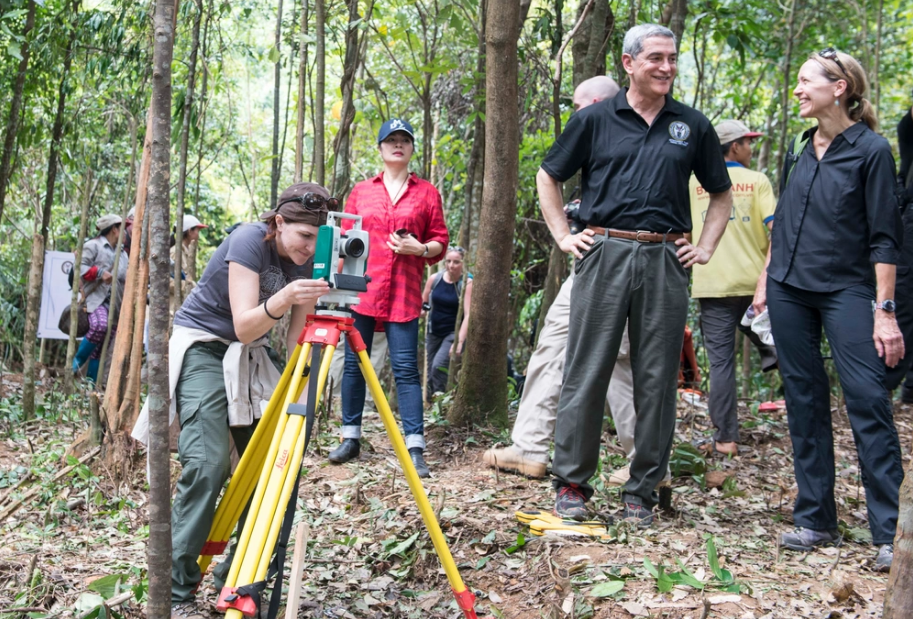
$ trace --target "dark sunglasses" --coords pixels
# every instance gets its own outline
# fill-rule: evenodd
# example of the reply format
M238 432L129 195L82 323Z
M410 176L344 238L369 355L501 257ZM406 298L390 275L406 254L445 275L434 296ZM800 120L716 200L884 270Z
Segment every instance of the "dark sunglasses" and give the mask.
M465 254L465 250L461 247L457 246L450 246L447 251L448 253L452 251L455 251L461 254L461 256Z
M338 199L333 197L327 198L317 193L312 192L308 192L300 196L284 201L277 206L277 209L287 203L299 203L309 209L320 209L325 205L327 210L333 212L338 210L339 204Z
M839 59L837 51L833 47L829 47L817 53L819 56L826 59L834 61L842 71L846 77L849 77L848 71L846 69Z

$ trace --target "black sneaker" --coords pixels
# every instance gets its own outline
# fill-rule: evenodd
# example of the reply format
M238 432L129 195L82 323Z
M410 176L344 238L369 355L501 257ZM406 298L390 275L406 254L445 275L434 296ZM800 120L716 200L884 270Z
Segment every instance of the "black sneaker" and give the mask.
M360 452L360 439L344 439L340 446L335 449L328 454L328 460L333 463L340 464L348 462L358 457Z
M880 572L889 572L892 564L894 552L894 544L884 544L879 547L874 567L875 571Z
M588 511L585 504L586 500L584 496L578 489L571 486L563 486L558 490L554 510L555 515L564 518L580 521L585 521L588 515Z
M423 450L420 448L409 448L409 452L411 460L417 473L420 478L430 478L430 471L423 458Z
M791 550L808 552L818 547L840 546L841 538L837 530L825 530L821 531L810 529L803 527L796 527L793 532L782 533L780 537L780 545Z
M654 516L652 511L644 506L639 504L625 502L623 518L633 523L639 528L647 528L653 524Z

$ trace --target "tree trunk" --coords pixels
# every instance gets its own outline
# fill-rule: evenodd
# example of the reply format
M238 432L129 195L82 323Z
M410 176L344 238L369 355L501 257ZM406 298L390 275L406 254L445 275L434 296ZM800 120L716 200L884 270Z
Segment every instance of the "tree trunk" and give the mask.
M349 191L351 163L349 157L351 134L351 126L355 118L354 95L357 71L364 54L368 35L363 35L359 40L357 24L361 19L358 13L358 0L347 0L349 22L345 37L345 52L341 84L342 102L340 123L334 144L334 174L331 195L342 199ZM373 0L365 13L369 16L373 9Z
M302 182L304 155L304 130L306 119L306 108L307 62L307 50L308 46L306 39L308 32L308 16L309 0L302 0L302 10L300 22L298 84L298 102L296 132L296 151L294 183Z
M518 82L517 44L519 33L519 4L514 0L489 0L486 37L486 83L486 123L485 162L478 248L477 274L473 286L473 314L482 317L507 316L509 301L509 288L502 283L509 281L512 258L512 243L505 246L504 239L513 239L517 201L519 149ZM507 342L509 327L507 320L471 320L457 395L448 417L453 424L460 425L485 420L503 424L507 422Z
M783 80L781 98L780 132L776 168L778 177L782 170L787 147L789 111L789 101L791 94L791 70L792 54L794 46L796 10L796 0L791 0L787 21L786 51L784 57Z
M71 52L79 29L71 22L69 36L64 53L63 67L58 90L57 108L53 126L49 155L46 188L39 231L34 238L31 264L30 265L26 314L23 344L23 414L25 419L31 419L35 412L35 340L37 336L38 316L43 279L44 249L48 241L48 231L55 190L59 152L63 131L65 106L68 91L67 82L72 60ZM74 22L79 6L79 0L73 3L72 13Z
M206 125L208 74L206 66L208 33L213 11L213 0L209 0L208 10L206 16L203 35L201 43L203 63L203 73L200 96L199 142L196 167L195 192L193 208L194 215L199 216L200 193L202 167L202 163L205 150L205 131ZM188 278L192 281L197 281L197 261L198 241L193 241L188 256L189 264L183 266Z
M316 26L316 44L315 48L316 60L316 79L313 106L314 106L314 176L315 182L325 187L325 95L326 73L326 52L325 47L326 13L325 0L315 0Z
M884 0L879 0L878 5L878 13L876 25L876 40L874 58L874 65L872 68L872 74L871 85L874 96L873 104L875 109L876 117L880 117L880 98L881 94L880 77L880 66L883 26Z
M29 0L25 24L22 32L23 42L20 52L21 56L13 89L10 111L7 123L2 156L0 160L0 221L2 218L10 173L13 153L16 141L21 107L30 54L29 35L34 26L36 9L36 0Z
M907 472L900 490L897 530L894 543L894 558L886 589L883 619L906 619L913 616L913 547L913 466Z
M183 259L182 236L184 218L190 121L193 109L197 60L200 37L200 29L203 11L203 0L196 0L196 14L192 26L190 57L188 69L187 87L182 110L182 121L179 150L179 177L177 187L177 197L175 227L175 241L173 281L174 295L172 301L172 312L176 312L180 307L183 301L182 271L184 267L182 263Z
M73 268L74 279L71 294L71 308L75 308L79 302L81 278L79 276L79 272L87 229L89 205L93 191L93 182L94 176L92 166L88 165L86 173L84 193L82 197L79 232L77 238ZM64 371L66 393L72 393L74 382L74 374L71 369L77 348L76 343L76 334L78 317L76 311L71 311L70 329L67 347L66 364Z
M168 248L171 106L171 69L174 39L174 0L157 0L154 19L153 121L151 163L148 192L150 216L150 270L152 310L150 319L148 355L150 438L148 453L150 474L149 519L150 532L147 547L149 581L147 616L151 619L165 619L170 617L171 595L170 457L169 450L169 414L170 402L168 378L169 286L169 252Z
M283 5L283 0L278 0L274 45L277 57L274 66L273 121L272 153L270 207L271 209L277 204L279 177L279 148L280 114L281 68L282 59L281 54L282 13Z
M685 27L685 22L688 12L688 0L671 0L663 12L662 19L662 23L669 27L675 35L677 49L680 49L682 39Z

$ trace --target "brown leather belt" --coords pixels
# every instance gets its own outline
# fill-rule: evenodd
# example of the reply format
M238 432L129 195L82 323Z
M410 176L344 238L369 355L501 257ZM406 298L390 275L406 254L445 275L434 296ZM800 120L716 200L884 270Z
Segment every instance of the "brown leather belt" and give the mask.
M661 233L646 231L633 231L609 229L597 226L588 225L587 228L599 235L632 240L640 242L649 243L673 242L682 238L686 238L686 235L682 233Z

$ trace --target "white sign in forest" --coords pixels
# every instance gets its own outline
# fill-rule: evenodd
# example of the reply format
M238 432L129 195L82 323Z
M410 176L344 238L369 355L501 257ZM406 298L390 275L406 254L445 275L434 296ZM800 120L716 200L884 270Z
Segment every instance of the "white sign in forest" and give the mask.
M71 290L68 280L68 276L73 267L75 256L73 252L45 251L45 258L38 330L37 334L39 338L54 339L68 339L68 335L62 332L58 327L61 314L71 301Z

